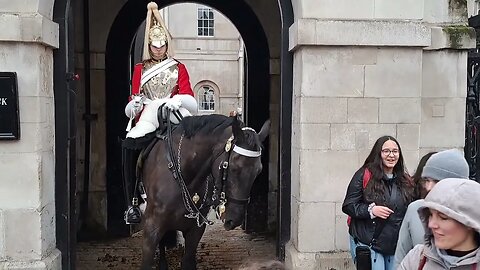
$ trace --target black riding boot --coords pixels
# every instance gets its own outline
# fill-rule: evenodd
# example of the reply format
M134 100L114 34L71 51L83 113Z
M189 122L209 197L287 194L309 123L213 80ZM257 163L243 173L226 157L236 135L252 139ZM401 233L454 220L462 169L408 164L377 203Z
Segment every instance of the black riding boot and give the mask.
M142 213L138 205L138 199L135 192L136 186L135 187L136 179L136 165L139 154L140 153L136 150L129 149L124 147L122 156L123 160L123 171L124 189L126 201L127 209L125 212L124 217L126 224L139 224L141 221L141 217Z

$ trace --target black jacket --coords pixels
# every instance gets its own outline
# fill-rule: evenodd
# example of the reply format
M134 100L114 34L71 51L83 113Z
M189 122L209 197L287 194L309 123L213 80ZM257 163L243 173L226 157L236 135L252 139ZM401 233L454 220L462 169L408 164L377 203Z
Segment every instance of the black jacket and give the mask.
M385 255L394 255L400 227L409 202L405 202L395 176L391 179L384 177L383 182L386 190L385 199L387 203L375 202L376 205L381 205L386 206L395 211L385 220L378 218L371 219L370 215L368 211L368 207L373 201L366 201L363 185L363 180L364 168L360 168L354 175L348 187L347 192L342 207L342 211L351 217L349 232L356 240L368 245L371 243L374 250ZM384 226L377 238L372 242L373 237L377 226ZM392 201L391 197L393 188L397 190Z

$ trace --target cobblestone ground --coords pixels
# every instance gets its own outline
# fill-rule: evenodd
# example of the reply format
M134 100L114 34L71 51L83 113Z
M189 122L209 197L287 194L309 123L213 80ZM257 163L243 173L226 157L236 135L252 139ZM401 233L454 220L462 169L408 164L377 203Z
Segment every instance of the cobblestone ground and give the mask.
M250 235L246 234L239 228L232 231L225 231L221 223L218 222L213 225L208 227L199 245L197 254L198 270L217 270L237 269L243 264L254 261L263 261L271 259L275 259L275 239L264 235ZM82 270L90 270L113 269L123 270L130 269L138 269L141 261L141 249L142 237L140 232L132 237L114 240L99 242L92 241L78 243L77 248L77 269ZM182 247L167 251L170 268L173 270L180 269L180 258L183 251Z

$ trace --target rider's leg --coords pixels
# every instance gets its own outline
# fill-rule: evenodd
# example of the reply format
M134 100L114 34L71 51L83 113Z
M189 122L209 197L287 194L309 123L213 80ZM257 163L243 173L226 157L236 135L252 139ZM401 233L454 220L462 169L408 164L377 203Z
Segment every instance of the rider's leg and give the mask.
M137 160L139 155L139 151L130 149L123 147L123 152L122 156L123 162L123 171L124 189L127 206L124 217L126 224L139 224L141 221L141 212L138 206L138 198L134 198L136 177L135 175L136 167ZM133 200L137 200L136 204Z
M137 139L142 137L149 133L154 132L159 126L158 114L158 110L165 103L167 99L158 99L152 101L147 105L145 106L139 119L135 126L128 132L126 137L129 138ZM179 114L184 117L193 115L187 108L182 106L175 113ZM175 124L177 124L181 121L172 113L170 117L170 121ZM166 107L163 107L163 112L162 114L165 119L167 114L166 111ZM185 100L195 99L188 95L181 95L189 97ZM190 107L194 107L193 105L185 103Z
M135 139L140 138L144 136L149 133L154 132L158 128L159 124L157 114L158 108L166 101L163 99L152 100L148 105L147 104L144 108L138 122L135 125L127 134L126 137Z

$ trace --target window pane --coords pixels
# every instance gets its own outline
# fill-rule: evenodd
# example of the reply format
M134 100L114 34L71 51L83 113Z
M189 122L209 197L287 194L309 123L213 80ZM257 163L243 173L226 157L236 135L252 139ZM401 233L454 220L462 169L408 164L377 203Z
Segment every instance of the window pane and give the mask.
M213 89L211 87L207 86L202 86L198 92L199 108L200 110L209 111L214 111L215 109L215 93Z
M213 28L210 28L208 31L208 36L212 36L213 37L214 36L214 32Z
M202 20L198 20L198 27L203 27L204 25L204 21Z
M209 20L208 23L208 27L213 27L214 25L214 21L213 20Z
M198 28L198 36L201 36L202 34L202 29L200 28Z
M209 14L208 18L213 20L214 19L214 15L212 9L209 9Z

